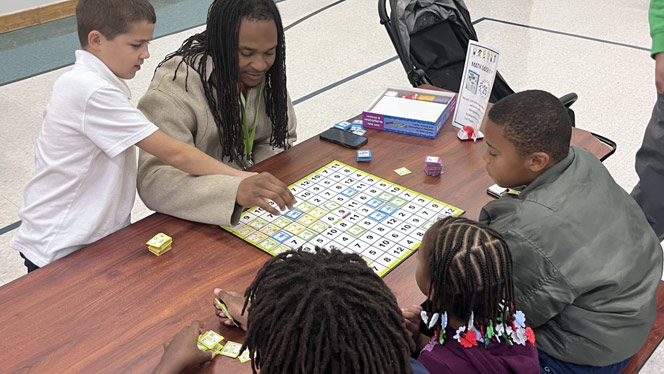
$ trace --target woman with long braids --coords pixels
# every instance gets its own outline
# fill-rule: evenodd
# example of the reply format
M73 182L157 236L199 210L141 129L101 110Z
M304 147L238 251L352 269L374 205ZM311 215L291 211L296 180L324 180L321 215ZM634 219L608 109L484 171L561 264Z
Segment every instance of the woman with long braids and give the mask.
M215 0L209 8L206 30L187 39L178 50L170 54L159 64L150 87L139 103L138 108L154 123L170 136L196 147L211 156L239 169L245 169L291 146L296 138L296 118L286 87L284 30L278 10L272 0ZM220 175L197 177L180 171L168 166L152 155L140 152L137 189L148 208L182 218L205 223L228 225L237 223L243 207L259 206L274 214L280 213L267 202L272 199L282 209L291 208L295 201L287 186L269 173L263 173L244 178Z
M512 261L508 246L500 235L492 229L468 219L449 217L434 223L426 232L417 254L416 281L423 294L428 297L423 307L415 306L402 309L406 325L413 335L419 352L418 360L432 373L486 373L499 374L516 373L521 374L540 373L534 333L526 324L526 316L516 309L512 279ZM421 333L422 329L434 336Z

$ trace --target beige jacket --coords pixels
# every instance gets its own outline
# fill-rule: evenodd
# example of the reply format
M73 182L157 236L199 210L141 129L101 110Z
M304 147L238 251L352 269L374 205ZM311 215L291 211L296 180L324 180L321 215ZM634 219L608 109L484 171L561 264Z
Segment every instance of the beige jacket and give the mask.
M223 225L230 225L238 222L242 207L235 204L238 187L243 178L221 175L195 176L165 164L149 153L140 150L138 168L137 187L140 197L150 209L184 219L205 223ZM198 73L193 69L181 64L177 73L177 79L173 81L173 74L182 57L175 57L162 65L157 71L146 93L139 102L138 107L149 119L168 135L183 142L190 144L220 161L222 153L218 132L213 116L209 108ZM258 163L281 151L281 149L270 146L271 122L262 104L263 109L259 111L253 151L254 162ZM255 104L259 89L254 87L247 92L247 123L254 123ZM288 141L291 146L296 141L296 119L293 107L289 97L288 102L289 136ZM206 71L212 72L211 58ZM225 161L226 164L236 168L236 164ZM185 92L185 80L188 85Z

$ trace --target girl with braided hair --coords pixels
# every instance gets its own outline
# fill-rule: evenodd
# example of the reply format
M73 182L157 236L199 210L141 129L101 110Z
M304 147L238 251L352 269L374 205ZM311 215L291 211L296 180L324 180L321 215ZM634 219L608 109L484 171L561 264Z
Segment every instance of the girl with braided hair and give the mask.
M404 327L402 315L394 296L382 280L370 269L359 255L316 248L315 254L301 250L284 252L269 260L262 268L246 291L244 298L237 294L216 289L215 294L225 302L233 319L248 331L243 345L250 351L253 373L270 374L416 374L428 372L417 362L409 357L414 346L409 333ZM230 326L230 322L218 308L216 313L224 323Z
M238 169L245 169L291 146L296 139L296 117L286 88L285 49L284 32L279 12L273 0L214 0L209 9L206 30L187 39L178 50L170 54L159 64L149 88L137 106L154 123L172 137L195 146L212 157ZM139 159L138 180L137 186L140 196L149 208L185 219L212 224L231 225L237 223L243 207L259 206L278 216L279 211L268 204L271 199L282 209L291 208L295 200L286 185L267 172L250 176L215 176L200 178L174 170L147 153L141 151Z
M534 343L535 338L532 331L525 323L525 315L515 309L512 279L512 261L508 246L500 235L492 229L468 219L449 217L434 223L426 232L417 254L418 262L415 278L420 289L427 297L424 307L414 306L402 309L407 328L411 331L419 352L418 359L431 373L539 373L538 355ZM432 332L434 336L428 336L420 331Z

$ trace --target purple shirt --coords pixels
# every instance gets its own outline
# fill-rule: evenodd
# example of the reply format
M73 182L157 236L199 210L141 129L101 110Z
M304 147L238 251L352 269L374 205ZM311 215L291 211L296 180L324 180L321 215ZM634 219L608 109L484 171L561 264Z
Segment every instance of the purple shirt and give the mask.
M460 373L506 374L510 373L523 374L535 374L540 372L537 350L532 344L528 343L524 346L517 344L510 346L503 338L500 343L492 342L485 348L484 343L478 342L478 347L464 348L453 337L455 332L448 328L443 346L433 340L419 353L418 361L426 367L431 374Z

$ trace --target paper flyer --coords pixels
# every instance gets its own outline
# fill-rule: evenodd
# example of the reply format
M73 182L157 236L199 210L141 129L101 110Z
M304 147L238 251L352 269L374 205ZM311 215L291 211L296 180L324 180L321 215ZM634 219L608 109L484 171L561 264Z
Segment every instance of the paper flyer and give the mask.
M464 68L464 73L461 83L456 108L453 119L453 125L460 128L467 126L471 127L476 130L479 130L481 124L485 113L496 74L499 52L489 47L482 45L475 41L470 41L467 52Z

